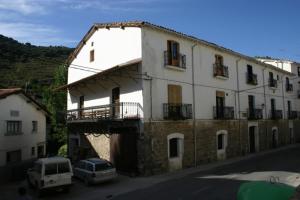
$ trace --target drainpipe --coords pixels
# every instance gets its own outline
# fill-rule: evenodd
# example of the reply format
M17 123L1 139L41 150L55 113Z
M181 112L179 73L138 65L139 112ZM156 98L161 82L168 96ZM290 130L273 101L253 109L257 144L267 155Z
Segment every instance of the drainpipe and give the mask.
M195 48L197 44L194 44L191 48L192 56L191 60L192 68L192 88L193 104L193 128L194 144L194 165L196 168L197 164L197 140L196 142L197 137L195 127L196 129L196 114L195 97L195 92L194 71L194 48Z
M241 59L242 58L240 58L236 60L236 66L237 82L237 92L234 93L237 94L238 106L238 115L237 113L238 121L238 128L239 134L240 150L242 154L242 148L243 144L242 146L241 133L241 124L240 109L241 111L240 106L240 94L239 79L239 72L238 67L239 69L238 65ZM235 98L236 100L236 97Z

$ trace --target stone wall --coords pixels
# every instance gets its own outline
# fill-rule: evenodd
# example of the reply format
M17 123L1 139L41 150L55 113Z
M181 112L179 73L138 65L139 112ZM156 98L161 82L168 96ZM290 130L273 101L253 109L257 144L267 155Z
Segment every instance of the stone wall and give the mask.
M250 149L248 127L251 124L256 124L258 132L258 137L259 151L264 151L272 148L272 129L277 128L278 132L278 147L290 144L291 140L290 141L289 121L287 120L261 120L257 121L239 120L197 120L195 124L196 144L196 161L197 165L217 161L217 131L224 130L228 132L228 145L226 149L226 159L249 154ZM174 133L180 133L184 135L184 153L182 165L183 168L193 167L195 163L194 147L195 147L194 141L193 124L192 120L188 120L184 121L154 121L144 124L144 136L139 143L138 148L140 152L139 158L141 173L147 175L155 174L169 171L167 135ZM294 136L294 140L292 143L300 141L300 120L295 120L290 122L293 124Z

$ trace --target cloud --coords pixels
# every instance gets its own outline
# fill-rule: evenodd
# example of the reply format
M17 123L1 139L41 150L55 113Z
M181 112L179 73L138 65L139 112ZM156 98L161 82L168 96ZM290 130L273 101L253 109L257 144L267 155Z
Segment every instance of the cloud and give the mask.
M74 43L75 45L77 41L76 41L58 37L63 33L59 30L51 26L39 25L41 24L25 23L20 22L18 23L14 23L0 22L0 30L1 30L0 34L11 37L18 40L19 41L25 43L25 42L29 42L36 45L54 45L58 43L64 43L64 45L69 45L74 46Z
M41 13L45 12L45 8L42 4L35 0L9 0L11 1L5 0L0 0L0 10L12 11L26 15L36 13Z
M54 9L56 10L60 8L64 8L77 10L92 9L96 9L104 11L140 11L148 8L142 8L143 5L148 5L154 2L158 2L158 0L110 0L112 1L104 0L88 0L90 1L84 0L0 0L0 10L15 12L23 15L42 14L46 14Z

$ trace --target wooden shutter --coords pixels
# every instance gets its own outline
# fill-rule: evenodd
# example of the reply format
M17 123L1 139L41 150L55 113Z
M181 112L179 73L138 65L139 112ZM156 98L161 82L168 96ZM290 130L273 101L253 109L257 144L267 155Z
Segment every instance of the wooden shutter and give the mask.
M94 50L91 50L90 53L90 62L93 62L94 60Z
M172 103L181 104L182 102L182 89L180 85L168 85L168 103Z

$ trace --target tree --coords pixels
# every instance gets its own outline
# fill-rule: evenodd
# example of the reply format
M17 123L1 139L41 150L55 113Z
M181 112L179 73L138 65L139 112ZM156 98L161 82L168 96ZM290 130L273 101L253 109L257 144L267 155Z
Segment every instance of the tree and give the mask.
M63 145L66 144L67 140L67 130L65 126L65 123L64 112L62 112L66 110L66 102L67 96L66 91L58 91L54 92L53 90L58 87L67 83L67 70L65 66L61 65L55 70L53 83L49 87L44 89L43 96L44 103L51 114L50 118L51 124L51 132L49 135L49 144L50 144L54 145L48 149L52 149L52 151L57 151L58 148ZM57 152L49 152L52 153L52 154ZM52 147L55 146L57 147Z

